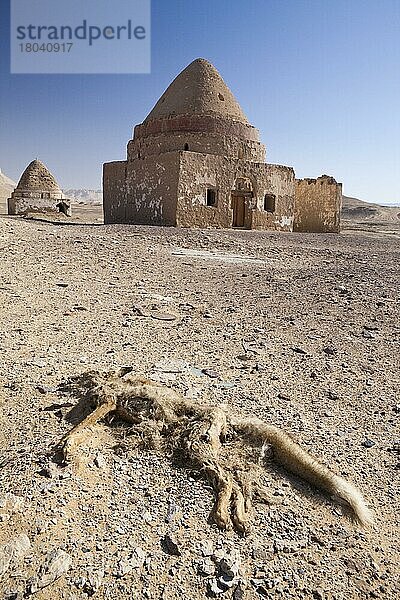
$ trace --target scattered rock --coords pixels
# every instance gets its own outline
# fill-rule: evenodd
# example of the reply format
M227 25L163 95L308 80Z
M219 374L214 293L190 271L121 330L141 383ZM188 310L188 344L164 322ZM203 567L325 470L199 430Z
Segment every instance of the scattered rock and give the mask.
M31 545L28 537L25 533L21 533L15 537L10 540L7 544L0 548L0 576L4 574L9 568L12 563L16 563L26 555L30 549Z
M6 547L11 559L18 559L23 558L27 554L30 549L31 545L28 537L25 533L21 533L7 543Z
M303 355L307 355L307 353L303 348L297 347L292 347L292 351L299 354Z
M208 586L209 591L213 596L217 596L224 593L227 590L220 586L218 581L215 577L209 581Z
M53 583L68 571L72 563L72 557L64 551L60 549L55 549L49 553L40 568L37 576L32 578L28 583L27 594L33 594Z
M240 558L238 553L233 553L231 554L225 554L223 558L219 561L219 566L222 572L228 577L233 578L237 576L239 571L240 565Z
M215 576L209 581L209 592L215 596L223 593L230 589L234 588L239 582L240 557L239 552L233 550L228 553L221 549L214 552L212 556L212 560L208 558L200 564L204 574L210 575L214 572ZM214 571L210 570L213 565Z
M166 533L162 541L162 548L169 554L173 556L181 556L181 552L178 545L177 541L175 539L172 534Z
M92 595L98 591L103 583L104 575L105 574L103 569L99 569L94 571L89 572L84 590L84 591L90 595Z
M200 369L196 367L190 367L189 372L192 375L198 377L204 377L205 375L205 374L202 369Z
M166 321L173 321L177 319L177 315L170 313L155 311L150 312L150 317L157 320Z
M17 496L10 492L8 492L0 496L0 509L4 509L9 512L14 513L20 511L24 506L24 497Z
M51 462L48 463L48 464L41 469L38 473L40 476L52 479L56 478L61 475L61 473L58 467L55 463ZM63 474L66 471L62 471Z
M323 348L323 352L327 355L330 356L335 356L333 355L337 354L337 349L331 346L327 346Z
M219 378L219 374L215 371L211 369L202 369L202 372L207 376L213 379L215 378Z
M200 543L201 550L203 555L204 556L208 557L213 555L213 544L211 540L202 540Z
M233 600L244 600L245 596L245 592L243 588L239 585L235 590L233 594Z
M57 387L51 386L41 385L37 385L36 388L41 394L54 393L58 392L57 391Z
M206 576L210 576L214 574L215 572L215 565L213 562L210 557L207 557L200 561L199 566L199 573L202 575Z
M118 577L124 577L125 575L130 573L133 569L133 567L130 562L127 558L122 558L118 563L117 568L114 574Z
M94 461L95 466L102 469L106 467L107 466L107 462L103 454L99 452L99 453L96 454Z
M376 445L376 442L370 439L365 439L362 443L362 445L366 448L371 448Z
M133 568L140 568L142 567L144 563L146 558L146 554L140 546L136 546L130 558L130 561Z

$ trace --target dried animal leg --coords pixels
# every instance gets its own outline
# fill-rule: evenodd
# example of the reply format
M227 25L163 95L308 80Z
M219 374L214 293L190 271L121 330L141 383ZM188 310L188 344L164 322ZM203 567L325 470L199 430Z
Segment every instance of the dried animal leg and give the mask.
M232 520L237 530L242 533L246 533L248 526L248 515L246 512L246 504L244 496L241 490L239 485L235 482L233 486L231 499L232 503Z
M99 406L84 419L76 425L64 436L59 444L65 461L67 461L70 455L72 448L81 444L85 437L80 438L80 433L85 429L96 423L108 414L116 409L116 405L115 400L110 398Z
M216 495L215 503L212 512L212 516L219 528L223 529L227 529L231 528L231 519L229 513L231 499L233 486L233 482L231 474L227 472L219 466L217 462L205 464L204 469L207 477L212 484Z
M249 528L249 521L252 511L252 485L248 477L243 473L237 470L234 473L235 480L232 493L232 508L231 506L232 514L232 519L235 526L241 533L247 533Z
M213 515L216 522L219 527L225 529L229 527L231 522L229 511L233 485L232 477L230 473L226 472L219 463L219 452L221 445L221 436L226 432L226 414L219 408L212 409L203 411L199 421L194 423L191 420L185 433L187 451L189 458L199 464L212 484L217 497L213 511Z

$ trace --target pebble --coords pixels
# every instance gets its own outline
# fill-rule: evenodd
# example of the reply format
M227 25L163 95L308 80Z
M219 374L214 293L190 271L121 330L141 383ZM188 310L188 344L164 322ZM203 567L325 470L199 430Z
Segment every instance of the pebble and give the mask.
M45 560L39 570L38 575L32 578L28 583L28 589L30 593L35 593L41 589L51 584L58 579L68 571L72 564L72 557L67 553L61 549L56 549L49 552Z
M372 339L376 336L371 332L366 330L363 330L363 334L362 334L365 339Z
M366 448L371 448L376 445L376 442L370 439L365 439L362 443L362 445Z
M36 388L41 394L54 393L58 392L57 391L57 387L51 386L41 385L37 385Z
M213 555L213 544L211 540L202 540L200 543L201 550L203 555L204 556L208 557Z
M198 377L204 377L205 375L205 374L202 369L195 367L190 367L189 372L192 375Z
M292 351L293 351L297 353L302 355L306 355L307 353L303 348L297 347L292 347Z
M226 591L219 584L218 579L214 578L209 581L208 585L209 591L210 593L216 596L224 593Z
M201 575L210 576L214 574L215 572L215 565L212 560L208 557L199 562L199 572Z
M337 353L337 349L331 346L328 346L323 348L323 352L329 356L333 356Z
M124 577L125 575L130 573L133 569L133 567L130 562L127 558L122 558L118 563L117 568L114 574L118 577Z
M106 459L102 453L97 453L95 457L94 462L95 466L99 468L105 468L107 465Z
M220 377L219 376L219 375L215 370L209 369L202 369L202 372L209 377L213 379Z
M178 544L176 540L173 536L172 534L166 533L162 541L162 546L168 554L172 555L173 556L181 556L181 552L179 548Z

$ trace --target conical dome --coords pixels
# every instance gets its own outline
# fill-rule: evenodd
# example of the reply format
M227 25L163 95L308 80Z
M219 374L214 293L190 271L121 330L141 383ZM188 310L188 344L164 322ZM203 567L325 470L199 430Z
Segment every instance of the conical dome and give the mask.
M59 185L47 168L39 159L35 159L27 166L20 179L16 189L19 190L31 190L54 191L60 191Z
M177 76L164 93L148 116L145 121L179 115L212 115L248 124L247 119L241 108L219 73L211 63L204 59L198 58L190 64Z

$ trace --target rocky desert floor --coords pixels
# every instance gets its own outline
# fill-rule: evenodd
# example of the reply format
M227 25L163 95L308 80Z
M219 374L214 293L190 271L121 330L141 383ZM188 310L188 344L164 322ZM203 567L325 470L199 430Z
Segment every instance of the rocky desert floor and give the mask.
M37 221L1 216L0 221L1 258L0 373L0 597L8 600L32 597L39 599L199 599L214 596L229 599L296 598L307 599L400 598L399 565L399 336L400 332L398 302L400 261L398 229L348 230L339 235L283 234L270 232L183 230L149 227ZM55 461L54 446L85 411L75 398L58 389L66 379L91 369L106 370L124 365L180 391L187 397L206 404L226 405L232 413L254 415L289 431L304 448L359 487L375 514L375 526L364 530L353 524L339 503L261 456L263 486L269 489L272 503L255 503L250 534L242 538L234 530L220 531L209 517L213 506L213 490L193 465L180 463L140 442L128 424L102 421L92 427L67 466Z

